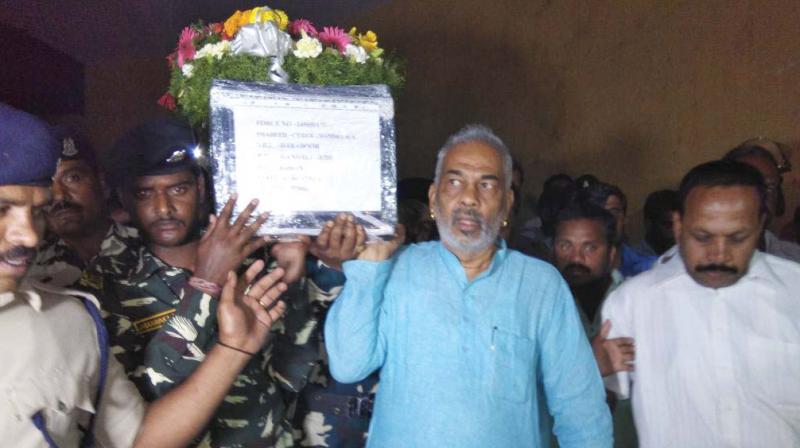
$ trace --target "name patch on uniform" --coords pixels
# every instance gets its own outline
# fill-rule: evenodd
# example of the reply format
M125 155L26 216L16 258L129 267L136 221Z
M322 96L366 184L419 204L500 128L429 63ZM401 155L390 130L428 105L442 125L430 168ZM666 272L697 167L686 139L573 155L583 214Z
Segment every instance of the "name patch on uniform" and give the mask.
M160 329L169 319L175 313L176 309L172 309L141 319L134 321L132 325L137 333L142 334Z

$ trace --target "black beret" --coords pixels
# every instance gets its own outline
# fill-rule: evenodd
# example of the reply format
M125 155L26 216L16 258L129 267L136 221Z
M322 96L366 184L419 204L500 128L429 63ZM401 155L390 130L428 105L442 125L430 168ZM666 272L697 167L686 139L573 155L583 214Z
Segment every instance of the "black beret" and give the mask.
M188 169L196 169L198 165L195 159L195 150L197 146L192 128L185 122L171 118L162 118L147 122L131 130L115 144L109 157L108 174L115 188L124 186L138 177L156 175L169 174Z
M56 169L59 151L59 145L50 128L47 124L32 115L4 104L0 102L0 185L48 185L51 181Z
M53 128L52 132L60 144L59 161L81 160L87 163L92 170L97 171L98 167L96 155L91 145L84 135L72 127L63 125L58 125Z

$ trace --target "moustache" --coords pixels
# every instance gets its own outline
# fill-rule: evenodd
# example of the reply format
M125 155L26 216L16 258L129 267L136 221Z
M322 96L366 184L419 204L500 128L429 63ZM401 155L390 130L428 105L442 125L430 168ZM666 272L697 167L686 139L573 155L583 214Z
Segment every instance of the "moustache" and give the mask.
M709 264L707 265L702 265L696 266L695 271L699 273L710 272L720 272L734 275L738 273L738 269L734 267L725 265L715 264Z
M483 228L483 220L481 216L475 209L469 208L458 208L453 211L452 220L454 223L459 220L466 218L474 221L478 223Z
M150 228L154 228L162 226L185 226L185 223L183 221L176 219L160 219L153 222L149 225Z
M52 215L57 213L61 211L68 210L80 211L83 207L77 204L73 203L69 201L59 201L52 204L49 208L48 213Z
M577 275L588 275L592 272L587 266L577 263L568 263L564 268L564 272L568 274Z
M33 260L36 254L36 249L22 246L16 246L4 252L0 252L0 260L12 264L19 264L20 262L29 263Z

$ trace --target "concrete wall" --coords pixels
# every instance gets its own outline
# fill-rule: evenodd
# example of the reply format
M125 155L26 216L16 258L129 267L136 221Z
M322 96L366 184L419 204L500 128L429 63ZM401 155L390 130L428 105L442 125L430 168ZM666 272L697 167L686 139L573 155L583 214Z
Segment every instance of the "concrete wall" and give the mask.
M690 166L717 157L746 138L762 135L793 144L800 140L797 122L800 112L800 13L794 1L644 1L591 2L574 0L549 1L403 0L382 7L360 19L360 23L377 31L383 47L393 48L408 61L408 86L400 101L397 123L401 175L430 175L436 150L449 134L468 122L484 122L494 127L521 160L527 173L526 192L537 193L545 176L563 171L574 176L589 172L618 185L628 193L631 204L630 230L638 234L642 202L649 191L675 185ZM800 200L800 167L785 180L790 215Z
M526 192L536 195L545 176L559 172L577 175L589 172L618 185L628 193L631 205L630 232L638 235L642 201L649 191L675 185L690 166L718 156L746 138L761 135L794 144L800 142L800 88L800 10L793 1L633 1L597 2L572 0L550 1L405 0L392 2L353 19L354 24L377 31L382 47L393 49L407 60L409 83L398 104L397 122L400 176L431 176L435 152L447 135L469 122L484 122L495 128L521 160L527 173ZM87 66L86 124L98 147L105 148L125 129L161 111L155 102L167 87L168 75L163 57L148 59L103 61ZM800 201L800 160L794 160L798 167L786 180L789 214Z
M98 62L86 66L87 80L86 111L84 125L99 151L105 151L129 129L151 118L168 113L156 102L166 90L170 79L165 58L139 58Z

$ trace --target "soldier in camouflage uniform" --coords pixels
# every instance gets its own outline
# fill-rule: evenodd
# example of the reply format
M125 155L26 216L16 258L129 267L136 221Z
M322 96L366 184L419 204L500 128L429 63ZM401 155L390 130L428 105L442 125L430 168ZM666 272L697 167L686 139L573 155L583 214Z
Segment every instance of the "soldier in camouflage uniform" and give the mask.
M102 290L104 308L109 314L106 321L112 340L112 349L147 400L159 397L177 385L198 367L208 349L216 342L215 296L228 271L239 269L250 254L267 244L263 238L251 238L267 217L261 214L250 226L245 224L257 204L251 203L233 224L229 222L234 202L230 200L218 219L213 219L202 238L199 231L204 191L203 177L190 155L194 147L190 129L173 121L161 121L141 126L122 139L114 149L114 178L123 200L146 241L135 253L136 263L111 277L85 278L84 282ZM269 341L244 369L210 423L200 446L291 446L293 442L288 416L296 394L303 386L318 355L313 337L317 323L308 311L309 303L301 284L288 293L286 317L274 325ZM274 246L271 252L285 269L284 282L291 283L301 277L306 245L283 243Z
M75 285L85 270L95 270L100 259L114 257L117 262L125 264L136 261L123 257L129 247L134 248L141 243L136 229L115 223L110 219L105 202L103 183L92 148L81 135L66 127L57 127L54 133L62 145L52 185L53 203L47 212L48 233L39 248L36 258L27 275L38 281L62 287Z
M260 265L254 265L239 282L229 273L219 305L220 346L210 350L203 364L183 385L147 408L133 385L113 358L107 359L106 333L93 296L23 279L45 227L45 213L51 198L49 187L57 162L57 143L46 126L34 117L0 103L0 194L4 207L0 220L0 261L4 265L0 271L0 350L5 364L0 377L0 444L13 447L70 446L186 446L203 428L250 357L244 354L258 350L263 344L271 326L285 309L284 303L274 301L287 287L278 281L283 271L278 269L256 281Z
M353 448L365 446L372 410L372 405L378 385L378 374L374 373L362 381L351 384L338 383L330 374L320 325L317 339L321 356L315 366L308 385L302 392L297 405L297 412L294 420L297 444L304 447L322 447ZM328 310L344 284L345 278L341 270L341 262L357 257L357 251L363 247L364 231L345 215L339 215L335 221L329 222L311 246L311 251L318 259L309 257L308 267L309 277L309 291L315 320L323 323Z

